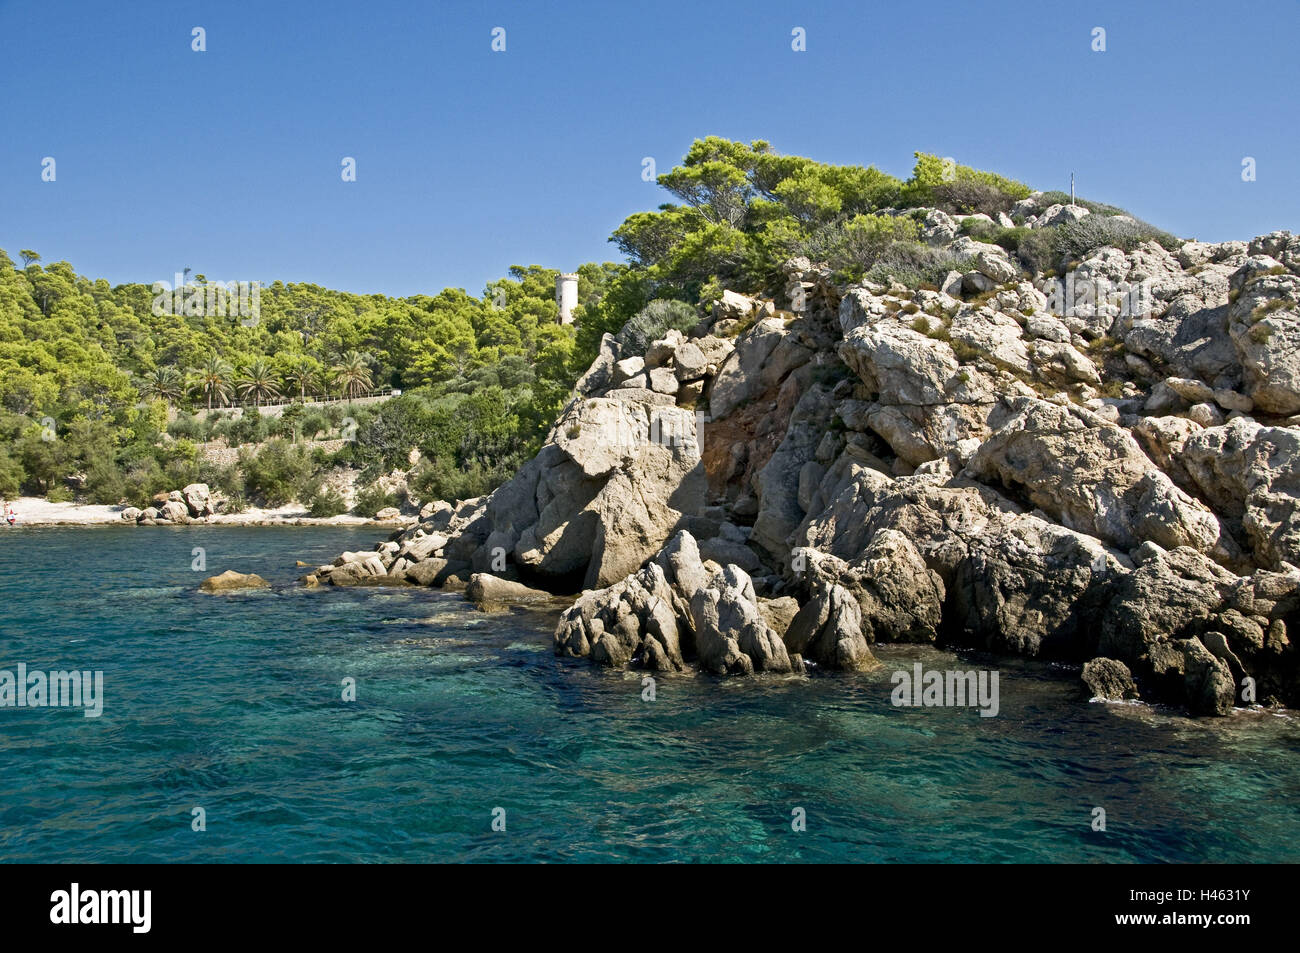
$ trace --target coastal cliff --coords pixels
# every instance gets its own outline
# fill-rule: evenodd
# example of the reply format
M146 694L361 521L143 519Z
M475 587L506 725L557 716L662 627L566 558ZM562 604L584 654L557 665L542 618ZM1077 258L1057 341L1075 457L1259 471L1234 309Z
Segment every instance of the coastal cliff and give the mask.
M673 672L694 665L716 674L870 669L873 643L928 643L1079 663L1096 694L1164 700L1199 714L1225 714L1242 703L1300 705L1297 651L1289 639L1300 624L1300 237L1280 231L1248 241L1091 248L1063 272L1024 272L1004 248L962 234L962 217L923 209L925 243L969 264L933 290L867 280L842 285L825 265L792 258L776 293L723 292L693 331L669 331L642 348L609 333L536 457L490 496L427 508L421 522L367 553L346 554L308 577L312 584L400 583L460 587L479 574L576 597L555 630L555 652L609 666ZM1086 207L1044 203L1037 192L1016 206L1027 229L1086 218Z

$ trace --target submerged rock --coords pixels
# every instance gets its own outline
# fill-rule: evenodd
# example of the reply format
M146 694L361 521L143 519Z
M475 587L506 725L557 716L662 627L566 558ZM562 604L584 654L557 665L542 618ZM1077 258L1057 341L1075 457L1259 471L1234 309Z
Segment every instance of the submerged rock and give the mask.
M230 569L220 574L206 579L200 584L200 590L204 592L213 593L250 589L269 589L270 585L265 579L256 574L243 574Z

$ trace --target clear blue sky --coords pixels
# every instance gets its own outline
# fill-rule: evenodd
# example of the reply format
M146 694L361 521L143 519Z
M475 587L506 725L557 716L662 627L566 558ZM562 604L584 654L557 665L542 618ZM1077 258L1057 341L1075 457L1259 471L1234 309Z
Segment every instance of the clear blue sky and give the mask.
M1066 188L1073 169L1081 195L1116 204L1181 235L1219 241L1300 226L1300 129L1297 119L1299 4L1286 2L1017 3L693 2L299 2L20 2L0 0L0 75L6 95L0 137L0 245L14 257L25 247L112 282L163 280L185 266L220 280L309 281L344 290L408 295L457 285L476 293L513 263L562 268L619 257L606 238L627 214L666 202L666 193L641 178L641 158L652 155L664 172L702 135L768 139L779 151L909 174L914 149L935 153L1047 188ZM340 181L342 157L357 159L357 182ZM1257 159L1257 182L1241 182L1242 157ZM190 51L193 26L206 28L207 52ZM57 182L40 181L44 156L57 159ZM791 51L791 29L806 28L807 52ZM1107 52L1090 50L1094 26L1106 28ZM504 54L489 49L496 25L507 29Z

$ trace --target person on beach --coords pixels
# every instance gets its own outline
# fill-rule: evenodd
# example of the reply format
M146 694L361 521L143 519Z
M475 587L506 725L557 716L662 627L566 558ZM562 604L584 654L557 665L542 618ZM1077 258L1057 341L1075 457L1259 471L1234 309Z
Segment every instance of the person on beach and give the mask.
M11 526L15 525L17 517L11 503L7 506L6 519L7 523Z

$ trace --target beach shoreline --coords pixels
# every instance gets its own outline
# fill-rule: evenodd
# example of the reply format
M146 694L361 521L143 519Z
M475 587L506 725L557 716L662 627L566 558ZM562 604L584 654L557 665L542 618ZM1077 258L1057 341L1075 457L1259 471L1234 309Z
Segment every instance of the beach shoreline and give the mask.
M0 525L6 529L20 529L27 526L82 526L115 525L135 527L136 521L123 519L121 515L126 506L51 502L38 497L22 497L3 502L5 511L12 506L18 519L12 527L6 522ZM415 516L389 520L380 520L348 514L329 517L312 517L304 506L297 503L275 508L251 507L241 513L221 514L190 520L188 524L171 523L160 521L160 525L302 526L368 526L402 528L416 521Z

